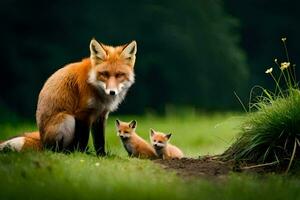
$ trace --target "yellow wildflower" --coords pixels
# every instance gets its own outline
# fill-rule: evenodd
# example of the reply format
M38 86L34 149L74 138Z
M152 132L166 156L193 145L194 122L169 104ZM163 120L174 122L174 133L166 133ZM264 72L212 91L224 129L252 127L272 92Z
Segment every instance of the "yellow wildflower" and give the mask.
M281 64L281 65L280 69L283 70L289 67L290 66L290 62L284 62L282 63Z
M264 72L267 74L272 73L273 69L272 67L268 69Z

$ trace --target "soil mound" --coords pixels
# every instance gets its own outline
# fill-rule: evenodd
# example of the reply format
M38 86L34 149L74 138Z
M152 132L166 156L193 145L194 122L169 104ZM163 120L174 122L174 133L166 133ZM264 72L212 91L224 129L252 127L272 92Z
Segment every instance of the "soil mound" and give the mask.
M204 157L199 159L187 158L178 159L166 160L155 160L154 162L161 164L165 169L169 169L174 170L178 173L176 174L186 177L202 177L210 179L211 178L218 178L226 176L230 171L233 171L233 164L228 162L223 162L218 160L213 157Z

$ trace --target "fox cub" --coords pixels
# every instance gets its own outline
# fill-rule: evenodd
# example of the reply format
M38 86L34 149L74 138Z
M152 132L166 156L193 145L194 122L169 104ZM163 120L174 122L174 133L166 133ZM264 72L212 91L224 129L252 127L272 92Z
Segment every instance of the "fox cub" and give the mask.
M137 122L134 120L128 123L127 122L123 122L119 120L116 120L116 123L117 133L120 138L122 142L124 147L128 153L129 157L130 156L141 158L148 158L152 159L157 158L157 156L153 147L136 133L135 131L137 126Z
M154 131L152 128L150 131L150 139L153 146L159 158L166 159L178 158L179 159L183 157L183 153L182 152L179 148L175 146L170 144L169 141L172 134L166 134Z

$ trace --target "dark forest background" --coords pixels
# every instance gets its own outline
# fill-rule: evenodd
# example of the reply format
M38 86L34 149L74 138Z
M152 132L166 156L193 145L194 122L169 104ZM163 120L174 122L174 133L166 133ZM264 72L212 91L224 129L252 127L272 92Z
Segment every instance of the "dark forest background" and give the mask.
M235 91L243 101L247 102L250 88L257 84L272 88L272 82L264 73L265 69L274 65L274 57L283 62L285 57L280 38L286 37L291 58L294 63L298 63L300 50L299 43L300 28L299 24L300 14L298 10L300 3L296 1L275 0L271 1L261 0L246 0L242 1L226 0L183 0L162 0L101 1L97 0L76 1L65 0L39 1L35 0L2 0L0 4L0 18L1 22L0 41L1 70L0 85L0 114L14 113L33 120L39 91L47 78L58 69L68 63L80 60L89 56L89 42L92 37L106 44L113 45L123 44L135 39L138 44L138 48L136 68L136 83L131 89L125 101L118 112L129 114L143 114L150 111L164 114L167 108L188 107L203 111L241 110L241 106L234 95Z

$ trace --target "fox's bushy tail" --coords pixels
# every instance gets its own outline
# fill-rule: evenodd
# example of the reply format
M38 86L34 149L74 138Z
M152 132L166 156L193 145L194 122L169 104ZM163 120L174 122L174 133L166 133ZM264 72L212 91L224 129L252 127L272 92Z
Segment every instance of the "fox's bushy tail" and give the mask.
M28 149L36 150L38 151L42 149L42 145L39 132L29 132L31 133L26 133L20 136L17 136L12 138L5 141L0 142L0 151L7 150L15 151L19 152Z

